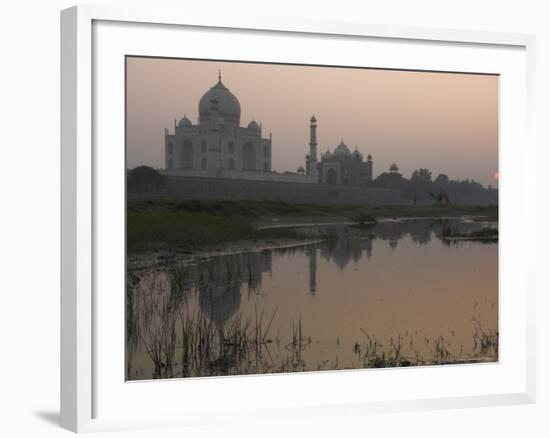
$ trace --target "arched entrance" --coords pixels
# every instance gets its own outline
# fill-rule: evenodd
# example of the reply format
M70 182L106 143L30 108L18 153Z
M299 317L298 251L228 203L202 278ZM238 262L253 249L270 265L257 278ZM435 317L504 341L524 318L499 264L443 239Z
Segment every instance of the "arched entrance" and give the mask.
M337 183L337 173L335 169L333 168L329 168L326 173L326 183L332 185L336 185Z
M252 143L248 142L243 145L242 155L243 163L243 170L256 170L256 151L255 147Z
M194 158L194 150L192 142L188 140L184 140L181 147L180 162L180 168L184 169L188 169L193 168Z

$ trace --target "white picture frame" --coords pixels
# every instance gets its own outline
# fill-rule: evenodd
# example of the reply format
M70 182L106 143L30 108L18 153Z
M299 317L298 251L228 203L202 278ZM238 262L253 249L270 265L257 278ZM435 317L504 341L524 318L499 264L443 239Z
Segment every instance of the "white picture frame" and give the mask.
M135 10L80 5L61 12L61 426L76 432L198 424L248 418L305 417L320 415L361 414L371 412L531 403L535 401L535 346L534 273L522 254L534 249L534 231L528 239L515 239L513 229L518 223L535 230L535 214L528 208L512 208L512 200L521 200L523 206L533 205L536 194L533 128L535 39L531 35L387 26L359 23L315 22L303 19L245 18L229 22L215 15L195 16L187 11ZM108 347L105 332L119 334L124 313L116 314L121 297L108 309L109 298L97 300L106 285L124 278L124 272L119 272L124 260L112 264L111 274L104 269L107 241L124 241L123 225L116 214L112 220L119 224L111 229L104 225L100 205L124 204L120 192L124 179L122 168L98 151L98 142L105 138L104 93L120 97L120 84L112 90L100 83L110 70L103 70L109 59L119 59L121 53L126 53L128 40L138 46L144 28L149 29L147 50L166 55L181 50L170 45L166 34L184 29L211 37L216 33L232 31L240 38L300 39L333 38L341 45L361 44L365 41L421 48L429 57L431 49L442 53L458 51L431 61L408 60L411 69L492 72L510 79L503 83L501 110L500 188L501 192L500 286L504 289L515 287L515 295L505 295L501 309L502 342L506 343L500 363L488 368L483 366L429 367L413 370L384 370L366 374L364 370L298 374L293 375L195 379L162 382L126 383L116 376L123 365L104 361L111 348L125 349L123 344ZM195 394L235 393L252 394L268 390L299 388L305 395L292 405L275 392L271 404L258 409L244 397L238 398L229 412L204 397L197 398L192 411L179 405L169 411L162 403L148 407L150 415L132 413L130 400L140 396L149 401L165 393L171 401L183 383ZM375 388L374 379L404 383L432 379L436 382L458 379L454 391L434 387L429 394L421 394L414 388L394 391L387 397L361 394L352 396L349 387L356 388L362 380L369 380L369 388ZM284 56L300 61L290 50L286 55L277 54L274 42L264 46L266 59ZM491 67L492 60L469 55L466 51L482 49L491 57L503 57ZM118 157L124 153L124 145L115 134L110 142ZM110 102L113 123L119 123L122 109ZM465 383L468 378L478 379L479 391L474 391ZM119 28L132 33L133 39L124 39ZM207 44L194 46L195 54L204 48L207 59ZM323 50L324 60L337 55ZM405 49L397 47L393 56L400 51L405 58ZM512 152L520 156L512 163ZM116 187L110 195L105 187ZM307 43L320 46L322 40ZM516 349L514 358L506 354ZM112 257L121 256L116 249ZM125 79L114 75L117 82Z

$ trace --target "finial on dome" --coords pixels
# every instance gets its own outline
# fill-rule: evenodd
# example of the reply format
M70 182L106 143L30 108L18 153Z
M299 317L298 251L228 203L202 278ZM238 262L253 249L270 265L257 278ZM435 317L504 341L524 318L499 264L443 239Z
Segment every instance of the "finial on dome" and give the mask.
M221 70L220 68L218 71L218 79L220 83L222 79Z

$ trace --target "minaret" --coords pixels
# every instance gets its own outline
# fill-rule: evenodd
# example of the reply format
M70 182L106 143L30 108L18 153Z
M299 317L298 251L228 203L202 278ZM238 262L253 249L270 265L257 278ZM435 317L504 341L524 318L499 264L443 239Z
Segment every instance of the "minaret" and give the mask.
M367 179L369 183L372 182L373 178L373 166L372 155L369 153L367 157Z
M310 145L309 161L307 169L309 174L317 178L318 174L317 161L317 149L316 130L317 126L316 123L316 119L313 114L310 120L310 140L309 147Z

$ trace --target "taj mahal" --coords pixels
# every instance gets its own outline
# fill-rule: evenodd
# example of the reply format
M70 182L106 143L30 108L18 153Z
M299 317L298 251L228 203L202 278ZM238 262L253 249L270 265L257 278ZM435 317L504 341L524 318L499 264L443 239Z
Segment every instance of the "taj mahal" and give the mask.
M262 124L253 119L246 127L241 126L241 107L239 101L229 89L223 84L220 71L217 83L202 96L198 105L198 123L194 125L186 115L178 121L174 120L173 132L165 128L165 167L164 174L172 176L185 176L315 184L366 186L373 181L373 162L370 153L365 160L356 147L353 153L343 140L331 150L328 147L318 160L317 141L317 119L311 115L309 126L310 134L309 149L303 165L299 165L296 171L276 172L272 170L273 137L271 133L264 138Z

